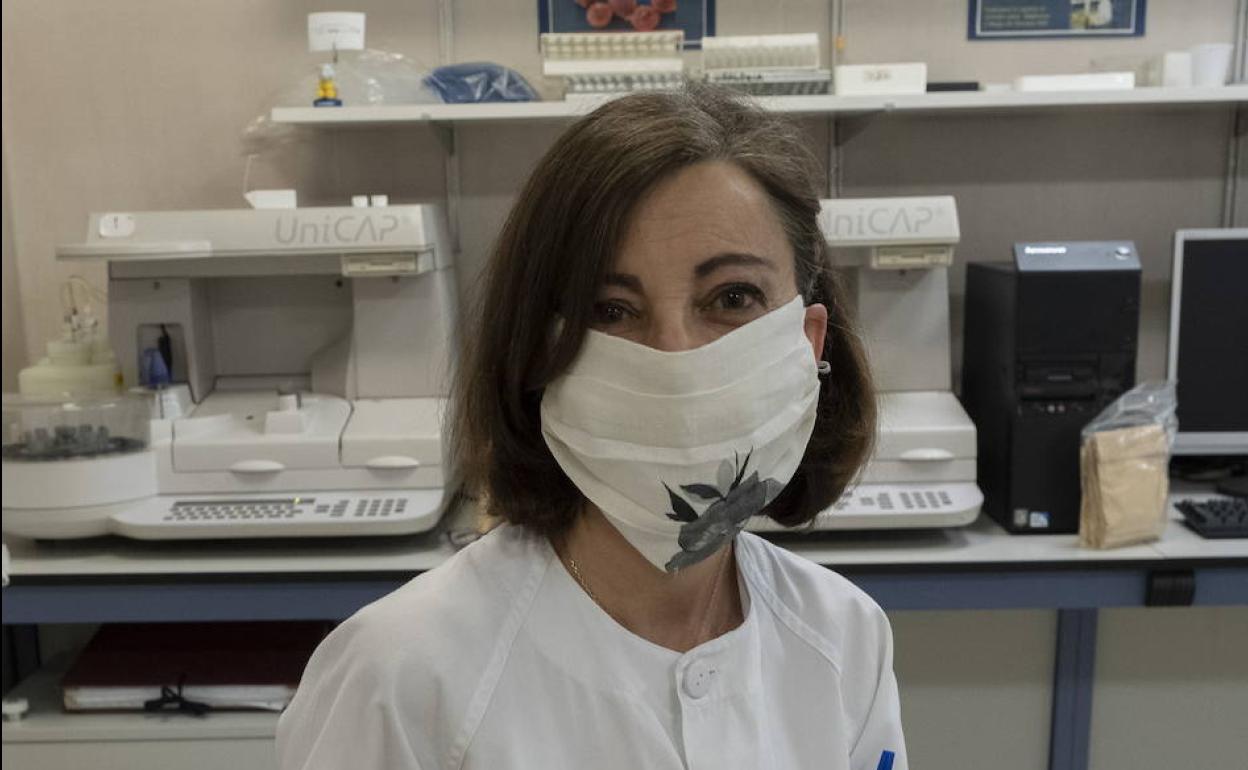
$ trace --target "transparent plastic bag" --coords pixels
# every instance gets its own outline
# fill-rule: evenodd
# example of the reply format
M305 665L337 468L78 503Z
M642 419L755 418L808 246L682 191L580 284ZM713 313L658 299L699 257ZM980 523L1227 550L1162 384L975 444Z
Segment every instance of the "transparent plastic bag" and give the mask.
M1081 436L1085 441L1092 433L1144 425L1159 425L1166 437L1167 451L1172 447L1178 428L1176 413L1177 399L1175 383L1168 381L1160 382L1153 381L1140 384L1125 393L1108 406L1083 428Z
M536 101L539 97L529 83L516 71L494 63L479 62L450 65L436 68L425 79L426 85L437 93L445 103L469 103L515 101Z
M440 101L438 94L424 83L429 69L401 54L370 49L357 55L342 58L336 68L336 83L344 105L384 105L436 103ZM304 101L310 105L312 96L316 91L314 86L315 74L310 74L308 80L310 85Z
M429 71L424 65L401 54L368 48L358 53L342 53L335 69L335 84L344 106L441 103L440 96L423 82ZM243 183L244 194L251 190L253 171L262 179L275 177L280 185L290 184L291 175L280 171L265 173L264 168L290 167L295 153L304 152L295 145L311 145L315 141L313 132L301 131L297 125L272 122L271 114L272 107L311 107L317 95L319 68L311 67L302 77L279 90L268 100L264 111L246 125L240 135L241 154L246 158Z
M1169 455L1177 429L1175 386L1172 382L1148 382L1123 394L1083 428L1080 455L1081 478L1080 543L1086 547L1113 548L1156 540L1164 530L1166 522Z

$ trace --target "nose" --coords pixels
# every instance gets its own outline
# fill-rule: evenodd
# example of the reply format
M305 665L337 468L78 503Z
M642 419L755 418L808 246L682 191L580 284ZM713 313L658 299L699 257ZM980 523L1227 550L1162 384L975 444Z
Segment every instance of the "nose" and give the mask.
M692 318L687 313L676 311L671 312L655 312L652 316L642 343L654 349L665 352L678 352L693 349L701 344Z

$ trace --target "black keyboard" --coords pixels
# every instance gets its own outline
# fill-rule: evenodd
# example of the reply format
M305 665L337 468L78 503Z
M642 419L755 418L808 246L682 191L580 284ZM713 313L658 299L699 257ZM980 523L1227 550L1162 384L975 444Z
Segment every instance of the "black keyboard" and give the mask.
M1176 507L1183 516L1187 526L1205 538L1248 538L1248 498L1240 497L1222 497L1198 501L1194 500L1182 500L1176 503Z

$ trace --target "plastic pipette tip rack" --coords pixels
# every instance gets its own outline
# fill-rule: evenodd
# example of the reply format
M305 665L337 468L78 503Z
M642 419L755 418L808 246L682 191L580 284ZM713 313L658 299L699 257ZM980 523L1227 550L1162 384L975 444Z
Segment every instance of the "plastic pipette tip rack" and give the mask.
M819 37L814 32L805 34L710 37L703 39L702 60L704 76L708 82L723 84L754 95L803 95L827 93L830 89L831 71L819 67Z
M684 38L682 31L636 33L549 33L542 35L543 71L546 76L563 77L568 97L680 88L684 81L684 64L681 54Z
M683 46L684 32L678 31L609 33L604 32L588 33L546 33L541 35L541 52L544 60L629 59L662 58L678 57Z
M702 42L703 67L705 71L721 70L782 69L790 70L815 69L819 68L819 39L817 33L802 34L706 37Z

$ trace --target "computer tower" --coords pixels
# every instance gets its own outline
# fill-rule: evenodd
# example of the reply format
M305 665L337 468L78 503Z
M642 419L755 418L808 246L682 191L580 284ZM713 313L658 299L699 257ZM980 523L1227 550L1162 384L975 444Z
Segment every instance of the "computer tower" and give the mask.
M967 271L961 399L978 432L978 480L985 496L984 510L1011 533L1070 533L1078 531L1080 495L1079 460L1080 430L1105 406L1134 385L1139 315L1140 265L1134 245L1128 242L1016 243L1013 263L969 263Z

